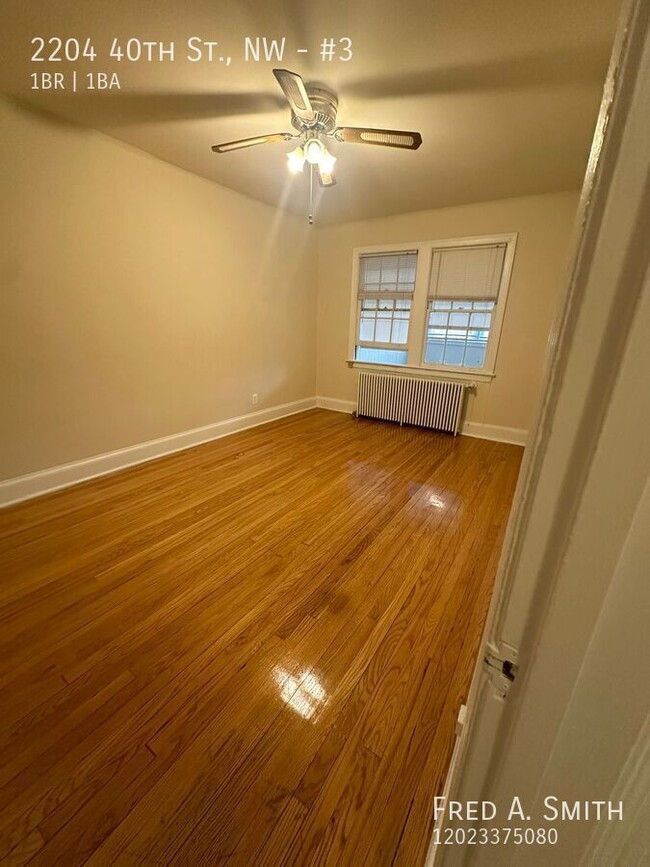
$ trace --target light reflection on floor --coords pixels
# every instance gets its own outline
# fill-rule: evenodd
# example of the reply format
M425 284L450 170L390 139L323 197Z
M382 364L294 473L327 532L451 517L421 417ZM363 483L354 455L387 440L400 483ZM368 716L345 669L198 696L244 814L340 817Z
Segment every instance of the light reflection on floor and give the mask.
M457 494L452 490L441 487L436 487L413 483L408 486L408 492L411 502L418 505L427 510L432 507L440 511L444 511L448 509L457 498Z
M428 498L428 503L436 508L441 509L446 508L447 504L446 500L438 494L430 494Z
M273 675L280 689L280 695L283 701L303 718L308 720L312 718L319 706L326 704L327 694L319 680L311 671L306 671L295 677L278 665L273 668Z

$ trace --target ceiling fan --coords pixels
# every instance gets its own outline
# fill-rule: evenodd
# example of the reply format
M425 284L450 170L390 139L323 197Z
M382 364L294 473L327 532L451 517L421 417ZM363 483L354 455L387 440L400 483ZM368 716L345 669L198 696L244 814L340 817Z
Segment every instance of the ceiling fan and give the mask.
M294 173L302 172L306 161L310 170L310 222L313 222L311 203L313 176L314 171L321 186L328 187L336 183L334 172L335 157L328 152L323 139L329 137L343 143L369 144L411 150L417 150L423 141L420 133L398 130L340 127L336 125L338 101L334 93L321 85L307 85L299 74L285 69L272 69L274 74L291 108L291 124L297 132L276 133L227 142L213 146L212 150L218 153L225 153L266 143L299 140L300 144L287 155L289 170Z

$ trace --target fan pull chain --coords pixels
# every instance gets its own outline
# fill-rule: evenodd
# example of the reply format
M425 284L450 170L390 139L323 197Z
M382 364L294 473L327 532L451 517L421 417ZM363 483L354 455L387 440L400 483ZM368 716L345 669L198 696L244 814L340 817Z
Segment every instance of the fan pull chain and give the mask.
M309 203L309 215L308 213L309 224L312 225L313 223L313 182L314 166L310 164L310 180Z

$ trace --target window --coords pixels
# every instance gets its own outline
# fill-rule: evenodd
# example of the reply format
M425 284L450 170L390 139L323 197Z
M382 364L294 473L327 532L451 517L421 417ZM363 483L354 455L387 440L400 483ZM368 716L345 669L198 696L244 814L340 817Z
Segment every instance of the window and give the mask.
M489 378L493 376L499 337L504 313L516 236L509 235L415 244L403 249L373 248L355 251L354 307L351 325L351 361L363 364L396 365L475 378Z
M427 312L427 330L424 357L425 363L479 369L485 366L489 338L502 275L506 243L481 246L433 248L429 285Z
M359 262L358 319L359 324L355 358L360 361L395 364L406 364L409 328L417 265L417 252L408 252L361 256Z

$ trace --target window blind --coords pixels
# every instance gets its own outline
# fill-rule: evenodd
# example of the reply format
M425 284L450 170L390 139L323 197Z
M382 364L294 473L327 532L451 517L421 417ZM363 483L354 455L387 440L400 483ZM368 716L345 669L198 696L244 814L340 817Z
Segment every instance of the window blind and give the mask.
M433 254L429 293L429 298L458 299L477 301L497 301L506 248L504 244L470 247L460 247L434 250Z
M359 268L359 285L358 290L359 298L388 298L393 297L402 298L412 296L415 288L415 282L417 263L417 251L412 251L377 255L365 255L360 257Z

